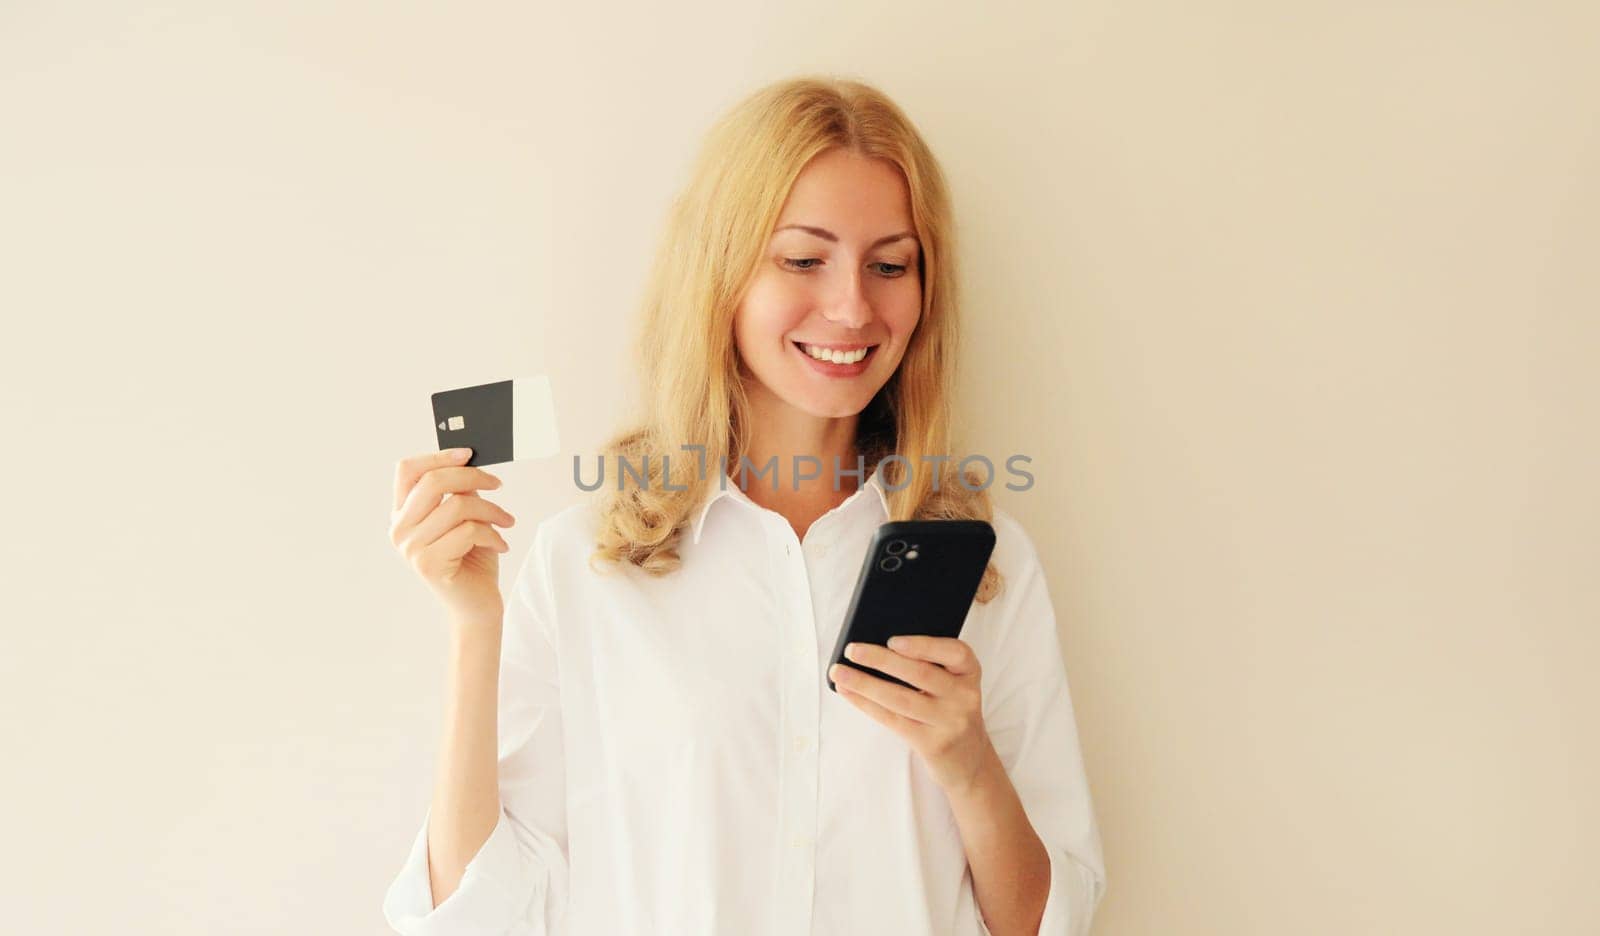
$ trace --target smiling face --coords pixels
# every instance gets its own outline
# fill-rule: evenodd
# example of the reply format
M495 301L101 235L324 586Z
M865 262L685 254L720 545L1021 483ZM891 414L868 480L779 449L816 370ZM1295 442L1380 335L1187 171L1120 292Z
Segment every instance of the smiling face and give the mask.
M813 158L797 177L750 286L735 315L735 336L738 352L759 386L749 388L756 405L777 401L814 417L835 418L858 415L894 374L919 319L923 297L917 268L921 258L911 218L909 190L900 170L891 163L835 148Z

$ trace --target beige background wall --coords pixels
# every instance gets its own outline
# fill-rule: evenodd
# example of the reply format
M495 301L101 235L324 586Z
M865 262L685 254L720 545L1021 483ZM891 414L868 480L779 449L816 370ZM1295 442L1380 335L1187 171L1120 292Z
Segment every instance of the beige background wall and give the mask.
M714 115L759 83L799 71L837 71L877 82L907 107L946 164L958 197L972 332L964 408L976 449L1034 456L1038 487L1003 497L1046 554L1111 871L1097 934L1600 933L1600 721L1599 450L1600 384L1600 14L1592 3L1102 2L1020 6L834 3L610 8L302 3L66 4L0 3L0 378L6 422L0 723L0 898L9 932L382 933L379 901L425 809L441 715L443 623L386 538L393 461L430 446L429 391L530 373L553 375L567 453L592 452L631 394L624 346L646 258L697 137ZM498 500L529 524L573 498L567 461L501 466ZM501 568L507 578L527 548L526 526Z

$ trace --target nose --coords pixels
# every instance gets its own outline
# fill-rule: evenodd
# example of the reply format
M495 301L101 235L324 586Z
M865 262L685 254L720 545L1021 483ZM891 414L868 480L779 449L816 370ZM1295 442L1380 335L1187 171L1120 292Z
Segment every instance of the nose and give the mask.
M830 321L852 329L860 329L870 322L873 316L872 309L864 290L862 272L858 269L845 278L839 291L824 316Z

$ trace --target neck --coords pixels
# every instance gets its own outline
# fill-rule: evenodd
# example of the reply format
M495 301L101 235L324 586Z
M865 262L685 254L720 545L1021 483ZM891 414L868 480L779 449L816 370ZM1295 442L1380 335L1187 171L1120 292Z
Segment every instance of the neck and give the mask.
M750 411L749 444L746 456L755 470L771 469L760 480L749 474L745 492L755 503L784 515L801 539L812 521L844 501L860 487L864 478L841 474L834 490L835 458L840 472L856 470L858 415L820 417L795 409L759 385L749 389ZM730 471L734 485L741 480L738 464L731 464ZM800 474L817 475L800 481ZM772 489L775 475L777 490Z

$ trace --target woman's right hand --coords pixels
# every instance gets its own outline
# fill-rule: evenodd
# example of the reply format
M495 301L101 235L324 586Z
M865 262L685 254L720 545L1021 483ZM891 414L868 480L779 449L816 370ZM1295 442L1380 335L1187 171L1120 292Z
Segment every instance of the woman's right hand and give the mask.
M513 526L515 519L509 512L476 494L478 489L496 489L502 484L497 477L480 468L465 466L470 450L448 450L415 455L397 462L390 530L391 542L441 601L454 626L499 626L504 608L498 581L498 555L511 549L493 525Z

